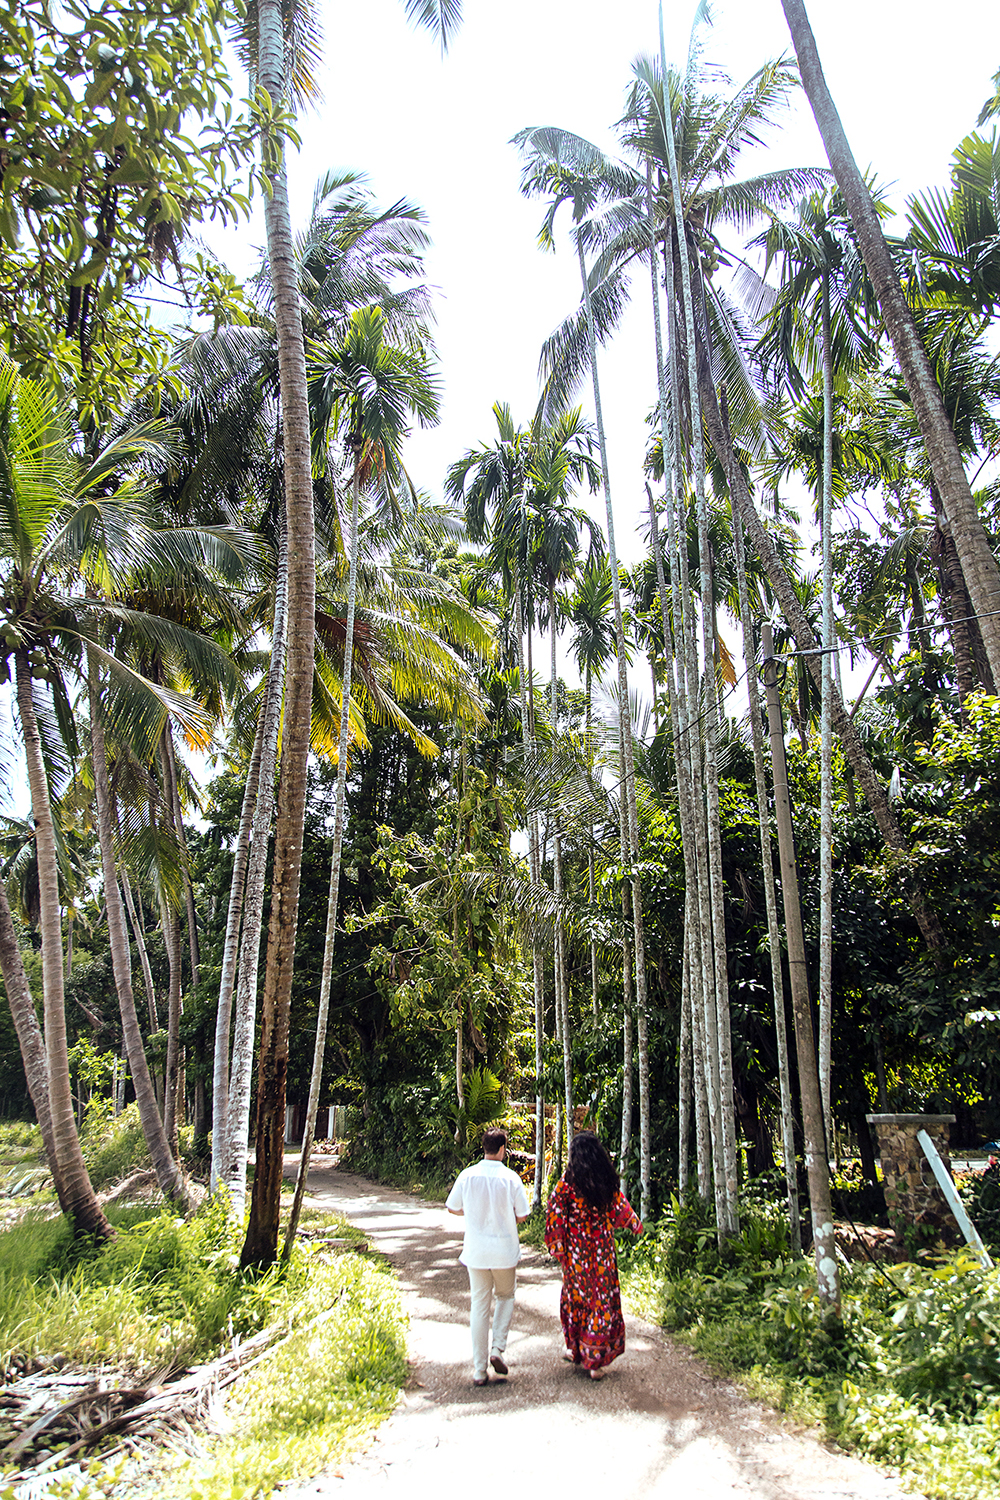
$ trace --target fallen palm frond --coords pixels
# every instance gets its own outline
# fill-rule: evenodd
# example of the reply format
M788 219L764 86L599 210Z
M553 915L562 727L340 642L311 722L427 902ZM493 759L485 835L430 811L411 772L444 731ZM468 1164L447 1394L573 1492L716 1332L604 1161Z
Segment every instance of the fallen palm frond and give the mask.
M19 1462L33 1452L39 1460L3 1477L10 1483L24 1483L63 1465L111 1437L127 1433L134 1438L205 1417L219 1391L247 1372L279 1346L296 1336L313 1331L337 1312L336 1304L301 1326L277 1325L236 1344L223 1355L168 1382L168 1372L158 1371L142 1384L109 1385L107 1377L63 1372L29 1375L7 1386L0 1395L0 1423L5 1434L13 1429L16 1435L0 1450L0 1462Z

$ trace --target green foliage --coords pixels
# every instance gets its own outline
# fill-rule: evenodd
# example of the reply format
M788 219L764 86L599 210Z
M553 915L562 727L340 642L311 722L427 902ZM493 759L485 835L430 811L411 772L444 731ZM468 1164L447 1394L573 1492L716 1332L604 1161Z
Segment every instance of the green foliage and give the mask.
M252 157L251 121L233 117L229 102L231 85L222 47L228 8L217 0L160 0L138 6L123 0L74 0L56 17L44 0L25 0L0 18L0 93L4 100L4 169L0 186L0 317L6 350L26 373L76 391L84 426L116 414L145 375L156 375L168 352L145 312L134 312L125 295L171 261L177 266L181 243L193 224L212 218L234 221L247 204L232 178ZM144 372L144 351L157 350Z
M812 1420L821 1418L835 1437L903 1470L920 1492L944 1500L1000 1497L1000 1270L984 1270L964 1251L935 1266L909 1264L893 1267L890 1277L871 1264L843 1266L840 1313L820 1303L810 1260L789 1258L782 1200L757 1182L741 1205L742 1235L719 1247L711 1207L693 1195L683 1203L677 1201L636 1247L622 1255L623 1285L630 1299L728 1371L742 1374L754 1387Z
M305 1329L285 1343L239 1384L226 1403L225 1418L233 1426L225 1436L204 1438L193 1453L179 1454L162 1467L163 1495L188 1500L244 1500L267 1495L288 1482L309 1477L340 1458L392 1412L407 1373L403 1317L394 1283L385 1269L354 1255L343 1255L328 1267L313 1269L300 1313L302 1322L328 1308L333 1312L316 1329Z
M490 1070L484 1067L470 1070L463 1079L463 1098L461 1106L456 1098L451 1101L449 1112L459 1139L474 1141L485 1126L501 1118L505 1109L502 1084Z
M133 1102L119 1116L115 1117L113 1100L98 1096L93 1099L87 1109L81 1134L81 1145L92 1184L98 1190L127 1176L133 1172L151 1167L137 1105Z
M287 1322L288 1333L227 1396L223 1420L191 1446L163 1449L151 1466L92 1463L79 1500L158 1489L163 1495L218 1500L265 1495L291 1479L306 1479L341 1456L391 1412L406 1375L405 1330L396 1287L388 1267L351 1252L326 1262L297 1247L290 1268L254 1278L237 1269L242 1230L231 1223L222 1207L214 1205L187 1224L162 1211L130 1225L118 1214L118 1238L63 1275L58 1272L59 1251L70 1241L65 1221L37 1216L0 1236L0 1366L58 1352L75 1361L103 1361L124 1372L180 1365L210 1356L221 1341Z
M978 1260L963 1251L931 1271L929 1280L920 1281L893 1314L894 1352L900 1366L894 1382L903 1396L920 1400L945 1411L975 1415L984 1394L1000 1399L1000 1271L983 1272Z
M206 1355L228 1329L248 1335L295 1306L304 1284L303 1262L297 1259L287 1274L253 1278L238 1269L243 1229L231 1222L221 1205L212 1205L186 1223L165 1209L133 1208L112 1213L117 1237L100 1247L74 1242L64 1219L32 1216L0 1235L0 1365L58 1352L79 1363L106 1361L134 1370L188 1362Z
M974 1171L956 1177L956 1183L965 1206L982 1238L990 1247L1000 1249L1000 1162L994 1155L982 1171Z

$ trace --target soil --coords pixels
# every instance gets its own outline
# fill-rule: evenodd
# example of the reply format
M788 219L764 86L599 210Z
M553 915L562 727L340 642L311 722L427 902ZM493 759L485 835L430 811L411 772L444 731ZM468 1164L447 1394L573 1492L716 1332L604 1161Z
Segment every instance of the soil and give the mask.
M472 1385L467 1276L459 1261L461 1223L437 1205L368 1181L321 1160L311 1166L308 1202L343 1213L398 1270L409 1326L411 1376L398 1408L361 1455L302 1487L280 1491L284 1500L338 1497L342 1500L412 1500L473 1492L522 1495L627 1495L636 1500L716 1500L747 1496L757 1500L903 1500L899 1482L868 1463L834 1450L759 1404L655 1327L627 1314L627 1351L599 1383L561 1360L558 1269L547 1255L526 1247L519 1269L516 1308L506 1355L511 1374L479 1389Z

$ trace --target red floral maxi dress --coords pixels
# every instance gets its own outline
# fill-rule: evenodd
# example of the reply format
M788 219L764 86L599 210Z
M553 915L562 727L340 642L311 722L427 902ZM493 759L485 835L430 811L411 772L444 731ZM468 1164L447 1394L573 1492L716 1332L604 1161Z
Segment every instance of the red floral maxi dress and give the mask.
M548 1201L545 1244L563 1270L560 1316L568 1354L588 1371L605 1367L624 1352L625 1336L613 1235L616 1228L627 1228L636 1234L642 1233L642 1224L620 1191L607 1209L595 1209L562 1179Z

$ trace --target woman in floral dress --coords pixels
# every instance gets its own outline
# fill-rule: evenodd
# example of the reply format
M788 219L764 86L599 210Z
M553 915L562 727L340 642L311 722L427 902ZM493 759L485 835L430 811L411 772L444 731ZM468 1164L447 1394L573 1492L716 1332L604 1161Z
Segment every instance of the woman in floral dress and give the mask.
M643 1232L642 1224L619 1189L619 1177L607 1151L593 1132L583 1131L572 1139L566 1171L548 1201L545 1244L563 1270L560 1316L567 1349L564 1357L588 1371L591 1379L601 1379L610 1363L625 1351L625 1332L620 1297L613 1231L626 1227L637 1235Z

